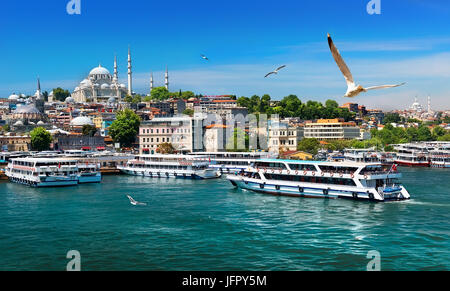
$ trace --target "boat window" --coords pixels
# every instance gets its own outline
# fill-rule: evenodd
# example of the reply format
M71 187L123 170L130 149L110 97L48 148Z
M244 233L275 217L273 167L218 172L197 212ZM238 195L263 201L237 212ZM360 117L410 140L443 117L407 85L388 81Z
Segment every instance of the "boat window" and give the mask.
M289 164L289 168L292 170L305 171L317 171L316 167L314 165L306 164Z

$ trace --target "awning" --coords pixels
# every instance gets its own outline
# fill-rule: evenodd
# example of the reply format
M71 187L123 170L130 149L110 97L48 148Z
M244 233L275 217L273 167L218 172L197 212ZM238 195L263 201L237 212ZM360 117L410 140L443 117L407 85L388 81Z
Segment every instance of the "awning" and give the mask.
M104 151L102 150L106 150L106 148L104 147L97 147L97 150Z
M84 146L86 147L82 147L82 150L91 150L91 147L90 147Z

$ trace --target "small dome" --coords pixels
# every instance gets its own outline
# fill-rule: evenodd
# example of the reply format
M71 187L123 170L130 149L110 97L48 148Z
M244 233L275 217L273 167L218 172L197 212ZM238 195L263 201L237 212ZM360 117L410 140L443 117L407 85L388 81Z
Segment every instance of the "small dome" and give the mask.
M124 84L120 84L120 88L126 88L126 85Z
M93 126L94 124L92 120L88 117L84 116L80 116L72 120L70 124L73 126L78 126L91 125Z
M111 97L108 99L108 103L115 103L116 101L117 100L113 97Z
M109 85L105 83L106 84L102 84L101 87L101 89L110 89L110 86Z
M46 124L42 121L40 121L36 124L39 125L43 125Z
M34 122L30 121L29 124L30 125L36 125Z
M80 81L80 86L81 88L90 87L92 84L90 80L86 79L84 79L81 83Z
M20 121L18 121L13 125L16 126L23 126L24 125L22 121L18 120Z
M17 96L19 95L14 94L10 95L8 99L11 100L17 100L21 97Z
M26 95L25 94L21 94L20 97L22 98L26 98Z
M97 88L101 86L97 83L93 85L95 86L93 87L95 87Z
M97 67L91 70L92 71L88 74L91 75L110 75L110 72L105 68L103 68L100 64L99 67Z
M75 102L74 98L73 98L69 96L69 98L68 96L65 100L66 103L75 103Z

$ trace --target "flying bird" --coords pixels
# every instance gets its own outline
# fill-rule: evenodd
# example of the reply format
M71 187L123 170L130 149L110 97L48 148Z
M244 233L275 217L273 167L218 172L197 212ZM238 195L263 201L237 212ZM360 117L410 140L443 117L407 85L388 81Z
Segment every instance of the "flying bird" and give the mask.
M271 75L274 74L278 74L278 72L282 69L286 67L286 65L282 65L284 66L281 66L272 72L269 73L265 75L265 79L266 78Z
M328 34L328 43L333 57L346 80L348 88L346 93L343 97L355 97L362 93L362 92L366 92L370 90L390 88L398 87L407 84L403 83L395 85L385 85L370 87L365 88L360 85L356 85L353 78L351 72L341 56L338 50L334 44L330 34Z
M204 60L209 61L209 58L202 54L201 56Z
M145 203L135 201L130 195L127 195L128 199L129 199L131 204L135 206L147 206L147 204Z

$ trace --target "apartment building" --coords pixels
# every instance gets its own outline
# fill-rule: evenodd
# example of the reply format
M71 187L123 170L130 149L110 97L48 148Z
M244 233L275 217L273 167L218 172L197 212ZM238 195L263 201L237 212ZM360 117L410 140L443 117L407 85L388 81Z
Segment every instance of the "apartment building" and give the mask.
M304 135L304 131L303 127L297 126L291 126L286 123L274 123L269 126L269 138L268 142L269 152L274 153L278 153L281 151L296 151L298 146L299 141L303 139Z
M342 119L320 119L313 123L305 123L304 136L306 138L315 138L319 140L326 140L349 139L361 139L361 131L359 127L353 122L346 122Z

